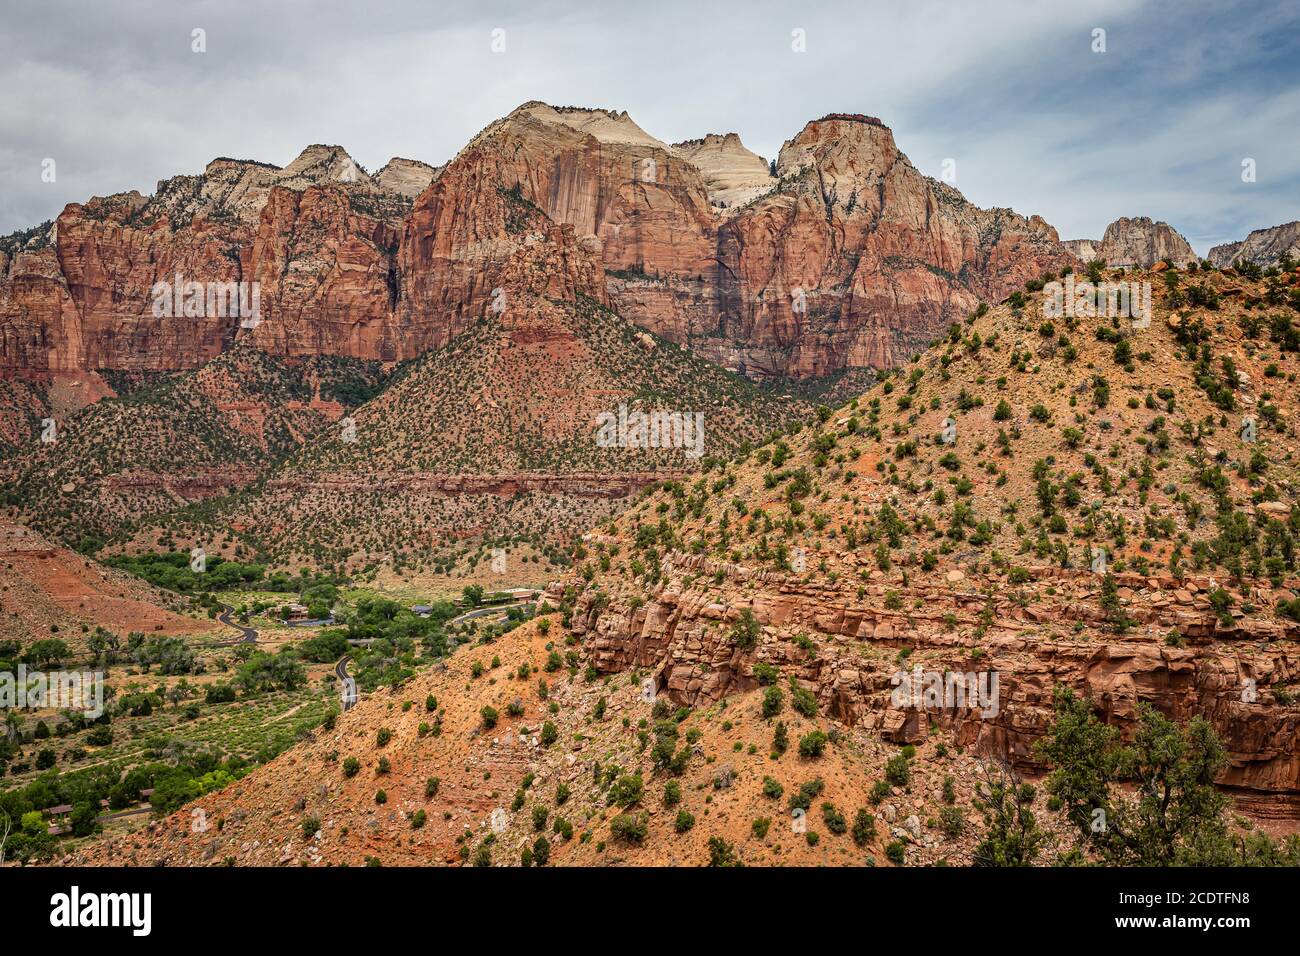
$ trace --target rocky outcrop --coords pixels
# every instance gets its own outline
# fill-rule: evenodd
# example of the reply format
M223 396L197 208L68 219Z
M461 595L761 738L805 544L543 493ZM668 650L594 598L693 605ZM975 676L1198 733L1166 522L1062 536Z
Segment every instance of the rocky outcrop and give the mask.
M898 150L888 129L873 118L835 114L813 122L782 148L776 184L744 207L712 211L710 192L730 183L725 168L744 148L717 137L668 149L632 126L623 114L555 110L530 103L485 131L476 146L494 151L527 197L554 219L573 224L575 235L598 253L607 272L610 303L625 316L728 367L755 376L821 376L847 367L897 364L983 300L999 300L1030 278L1073 261L1052 228L1039 218L1025 219L1008 210L980 210L948 186L923 177ZM763 183L753 163L748 182ZM703 156L704 168L684 160Z
M1212 722L1231 759L1221 783L1260 791L1283 792L1300 789L1300 715L1281 688L1300 677L1300 660L1293 651L1300 626L1235 613L1229 625L1217 619L1207 595L1215 585L1212 580L1121 575L1119 595L1135 627L1102 642L1045 637L1043 624L1102 623L1096 576L1057 569L1036 569L1032 598L963 588L959 580L916 584L896 590L898 611L884 609L885 587L869 586L855 594L770 573L674 552L648 600L634 599L636 588L609 599L591 591L580 597L572 622L593 663L604 672L648 667L658 689L680 703L699 706L759 685L754 666L768 663L815 695L822 712L851 725L865 725L900 743L920 741L937 725L955 745L1004 753L1023 767L1038 769L1032 747L1051 723L1053 688L1062 684L1091 699L1107 721L1130 733L1141 701L1182 722L1198 714ZM988 707L973 699L932 708L895 693L915 665L927 672L998 674L996 701ZM753 649L739 647L731 632L744 611L752 612L762 631ZM1283 591L1258 590L1251 596L1267 608L1300 584ZM1176 627L1186 646L1168 646L1163 638ZM550 598L560 604L558 584Z
M325 354L370 357L393 351L391 321L397 227L410 201L377 185L340 147L312 146L286 168L229 159L213 160L201 176L182 176L160 183L154 197L125 193L67 206L48 233L34 236L13 250L0 286L0 366L32 372L70 372L99 369L168 370L196 367L220 354L247 331L237 310L212 307L208 299L190 314L159 306L156 284L197 283L203 290L234 283L257 284L261 318L259 341L287 356Z
M1087 262L1097 259L1104 260L1109 267L1149 269L1166 258L1179 268L1199 259L1189 242L1166 222L1154 222L1149 217L1121 218L1108 225L1102 240L1067 240L1064 244L1078 259Z
M892 133L875 118L835 114L809 124L782 148L777 166L782 185L722 224L718 242L720 335L713 342L720 351L739 344L742 366L759 374L814 376L854 366L892 366L906 360L955 319L965 316L981 301L999 301L1030 278L1071 261L1053 229L1037 216L1027 219L1005 209L982 210L967 202L955 189L921 175L895 146Z
M744 205L774 187L778 181L763 158L745 148L737 134L729 133L724 135L710 134L700 139L684 141L673 145L673 150L694 165L703 176L711 203L723 210Z
M419 161L394 157L373 177L380 187L388 191L414 200L426 189L439 170Z
M1207 257L1211 263L1220 268L1226 268L1239 259L1249 260L1260 266L1277 266L1285 256L1293 260L1300 259L1300 221L1294 221L1273 227L1251 231L1245 240L1216 246L1210 249Z

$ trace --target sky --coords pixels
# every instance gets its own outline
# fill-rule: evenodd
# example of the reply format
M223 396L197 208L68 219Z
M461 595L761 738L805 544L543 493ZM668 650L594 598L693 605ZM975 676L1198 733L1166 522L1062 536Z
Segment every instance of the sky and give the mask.
M199 172L218 155L287 165L307 144L339 144L372 172L396 155L441 165L482 128L527 100L624 110L646 131L667 142L731 131L768 159L809 121L832 111L881 117L913 164L932 177L954 170L954 185L975 203L1042 215L1066 238L1100 238L1108 222L1123 215L1164 219L1188 237L1197 251L1300 216L1300 5L1290 0L948 0L808 0L804 2L678 0L309 2L305 0L127 0L84 2L0 0L0 235L55 217L67 203L132 189L148 194L170 175ZM1253 161L1254 181L1242 180L1246 160Z

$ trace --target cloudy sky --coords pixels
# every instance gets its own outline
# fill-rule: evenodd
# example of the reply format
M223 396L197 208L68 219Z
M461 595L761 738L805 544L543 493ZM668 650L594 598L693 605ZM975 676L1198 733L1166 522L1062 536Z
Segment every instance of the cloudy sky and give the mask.
M1300 218L1300 6L1288 0L947 0L810 0L803 2L679 0L310 2L306 0L118 0L112 3L5 0L0 49L0 235L51 218L68 202L129 189L151 192L160 178L198 171L216 155L287 164L309 143L338 143L372 171L397 154L440 165L481 128L526 100L625 109L649 133L669 141L735 130L750 148L769 158L809 120L830 112L861 112L881 117L915 165L935 177L952 158L958 188L978 204L1043 215L1067 238L1096 237L1120 214L1169 220L1200 252L1258 228ZM1254 160L1255 182L1242 182L1244 159ZM45 159L55 160L55 182L42 181ZM204 30L206 52L195 52L194 30ZM795 52L794 31L803 31L805 51ZM1105 53L1093 50L1103 29Z

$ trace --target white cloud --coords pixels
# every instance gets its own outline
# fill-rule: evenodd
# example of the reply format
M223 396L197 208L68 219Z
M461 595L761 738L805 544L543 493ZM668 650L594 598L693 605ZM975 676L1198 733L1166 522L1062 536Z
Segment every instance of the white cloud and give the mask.
M959 159L959 186L976 202L1043 214L1066 236L1099 234L1107 216L1147 213L1210 235L1274 221L1278 197L1265 204L1216 183L1210 170L1242 142L1257 143L1262 168L1295 179L1295 96L1272 96L1244 104L1238 92L1207 91L1188 101L1163 102L1159 112L1136 94L1144 114L1135 116L1126 97L1090 98L1093 85L1115 80L1086 50L1092 25L1107 26L1113 65L1139 53L1171 89L1249 60L1261 40L1257 30L1194 32L1140 0L1102 0L1083 11L1074 3L831 2L814 5L760 2L465 3L413 1L376 10L338 0L310 6L233 2L191 9L162 0L80 9L57 3L28 8L0 39L0 233L56 215L64 203L129 188L150 192L161 177L197 171L219 154L286 164L310 142L338 143L372 171L395 155L444 163L480 128L528 99L625 109L649 132L667 141L736 130L750 148L769 158L809 120L829 112L865 112L894 127L900 147L927 173L948 155ZM40 183L40 158L59 159L59 183ZM207 29L208 53L190 52L190 30ZM790 30L807 30L807 53L791 52ZM507 53L490 52L491 29L505 29ZM1073 97L1051 107L1045 91L1073 88Z

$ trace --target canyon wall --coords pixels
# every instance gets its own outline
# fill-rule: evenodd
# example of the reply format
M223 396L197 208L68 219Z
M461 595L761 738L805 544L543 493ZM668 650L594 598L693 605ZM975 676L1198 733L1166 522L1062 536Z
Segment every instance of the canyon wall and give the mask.
M528 103L488 127L442 169L395 158L372 178L338 146L312 146L287 167L222 158L197 175L166 179L151 198L130 192L68 206L51 225L0 240L0 368L45 373L104 369L171 370L200 366L245 336L283 358L330 354L394 362L446 343L491 306L503 266L520 242L552 242L560 232L533 226L530 210L539 210L573 238L556 250L575 270L591 272L579 255L598 265L580 284L624 316L727 367L755 376L819 376L850 367L896 365L983 300L998 300L1040 272L1074 262L1048 224L1004 210L977 209L952 188L921 175L898 150L889 130L873 118L837 113L809 124L782 148L775 175L731 133L669 146L644 132L624 113ZM260 323L202 308L156 316L154 287L177 278L193 283L257 283Z
M1291 650L1300 624L1246 619L1238 611L1226 626L1214 613L1207 595L1215 585L1210 579L1118 575L1120 600L1135 623L1131 631L1101 640L1076 640L1064 635L1074 621L1103 626L1096 575L1057 569L1033 569L1032 600L1018 603L1011 595L965 587L960 580L898 590L898 610L885 609L885 587L869 585L861 596L786 576L674 553L662 583L636 601L632 589L606 600L593 591L580 595L572 624L597 667L605 672L648 668L659 690L679 703L697 706L759 685L754 666L766 662L816 695L821 712L852 725L863 724L900 743L919 741L935 727L954 745L1004 753L1027 770L1038 767L1032 747L1051 723L1053 689L1061 684L1094 701L1105 720L1131 733L1142 702L1181 722L1200 714L1212 723L1230 756L1221 783L1266 793L1300 789L1300 726L1271 691L1300 677L1300 661ZM895 675L913 669L998 673L997 712L986 715L973 700L959 707L934 709L894 703ZM743 650L731 636L732 625L749 609L762 629L756 647ZM1170 647L1163 639L1176 627L1186 644ZM1277 596L1262 590L1257 596L1266 607Z

